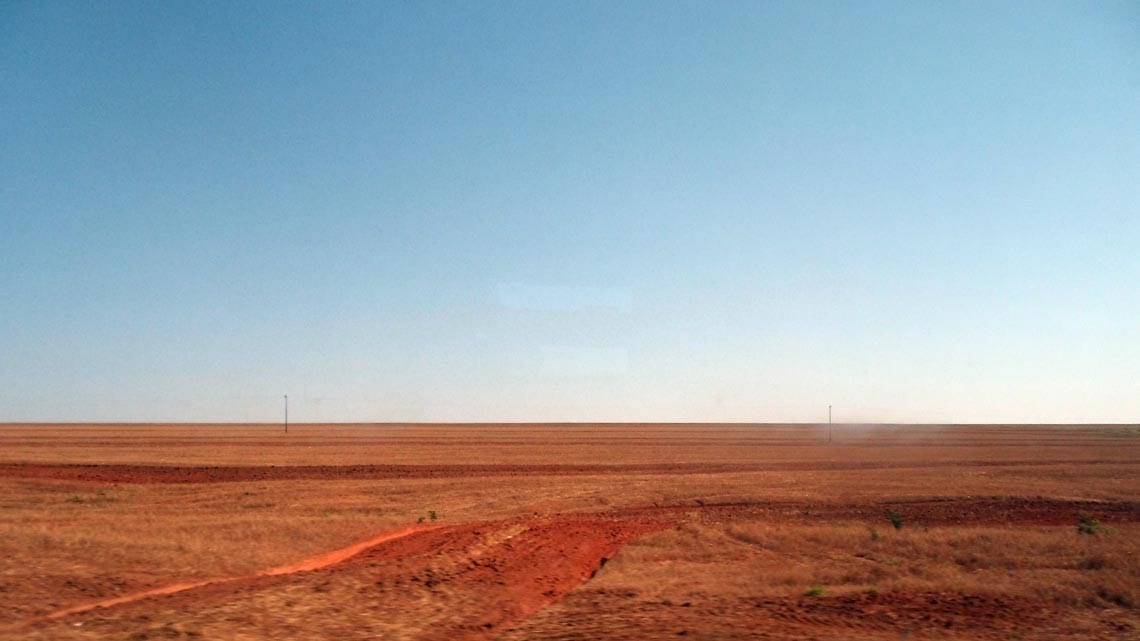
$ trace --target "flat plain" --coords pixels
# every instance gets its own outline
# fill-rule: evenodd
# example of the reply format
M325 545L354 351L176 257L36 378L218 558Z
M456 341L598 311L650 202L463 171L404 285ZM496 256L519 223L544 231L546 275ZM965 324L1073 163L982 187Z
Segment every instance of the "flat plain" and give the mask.
M1140 639L1140 430L1137 426L851 425L828 425L660 424L405 424L263 425L6 425L0 425L0 639L828 639Z

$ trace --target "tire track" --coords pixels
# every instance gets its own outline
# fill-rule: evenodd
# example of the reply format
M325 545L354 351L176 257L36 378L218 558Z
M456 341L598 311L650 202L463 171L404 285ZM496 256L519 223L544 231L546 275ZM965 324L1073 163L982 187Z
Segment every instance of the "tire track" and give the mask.
M436 529L441 526L414 526L378 535L349 546L291 564L266 569L247 575L209 579L189 582L179 582L159 587L69 607L46 614L33 617L5 626L0 626L0 632L12 632L39 622L52 621L76 614L123 605L155 597L175 594L209 586L221 585L265 577L269 577L313 571L335 565L376 546L415 534Z

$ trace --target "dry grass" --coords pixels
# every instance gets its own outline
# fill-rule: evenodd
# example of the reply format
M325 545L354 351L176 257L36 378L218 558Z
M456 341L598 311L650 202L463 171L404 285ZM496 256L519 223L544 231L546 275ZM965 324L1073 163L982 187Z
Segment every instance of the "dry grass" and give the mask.
M874 428L845 425L835 427L834 445L825 448L827 425L609 425L579 424L553 425L437 425L427 424L293 425L286 435L280 425L38 425L0 424L0 462L122 463L172 465L342 465L373 464L432 465L475 464L568 464L572 465L702 463L725 464L794 463L802 467L824 467L828 464L881 464L899 461L945 465L953 462L1084 461L1131 463L1140 444L1140 432L1134 426L1084 427L893 426Z
M885 520L880 524L850 522L815 525L792 522L686 523L672 530L651 535L624 548L594 580L501 638L505 641L539 638L597 638L798 639L821 638L874 639L920 638L943 639L1006 639L1133 638L1140 625L1140 525L1128 524L1100 537L1079 536L1074 527L1011 526L941 527L895 531ZM879 621L889 607L879 608L874 619L858 599L871 597L918 608L910 620ZM944 628L955 621L959 629Z
M679 531L656 535L662 542L632 545L628 550L638 567L666 566L680 559L734 567L739 570L704 574L712 580L704 589L725 594L793 596L813 585L825 586L829 594L869 590L919 592L938 591L1028 597L1068 605L1103 605L1102 591L1114 594L1127 603L1137 604L1140 593L1140 547L1137 543L1140 528L1134 524L1123 525L1097 537L1079 536L1074 527L1031 526L905 528L898 532L885 523L808 526L796 524L746 523L720 526L689 526ZM654 557L664 550L670 558Z
M441 523L463 523L541 513L677 506L795 501L825 505L919 497L1034 496L1070 499L1140 500L1140 443L1133 428L1027 430L966 428L845 433L832 448L813 444L823 433L817 428L650 426L477 427L409 426L292 427L288 438L266 427L73 426L65 428L0 426L0 461L178 464L513 464L742 463L754 468L716 473L645 473L618 469L599 474L320 481L288 480L204 484L122 485L0 478L0 625L66 606L176 581L244 574L308 557L414 522L435 510ZM1079 536L1072 526L981 525L894 529L886 519L819 522L774 516L764 520L689 519L682 527L646 537L621 551L593 581L519 630L543 637L547 628L619 604L639 603L651 620L661 603L721 604L729 621L734 598L801 598L811 586L822 586L827 598L869 592L921 594L947 592L1021 598L1059 608L1111 609L1135 614L1140 595L1139 525L1123 523L1098 536ZM333 629L307 620L295 589L287 587L225 606L252 627L288 600L296 635L319 638ZM606 621L637 623L634 610L621 606ZM91 638L79 628L61 636L51 627L43 638ZM224 620L208 629L227 637ZM327 603L330 612L353 606ZM339 630L339 638L353 638L352 630ZM308 595L319 610L322 596Z

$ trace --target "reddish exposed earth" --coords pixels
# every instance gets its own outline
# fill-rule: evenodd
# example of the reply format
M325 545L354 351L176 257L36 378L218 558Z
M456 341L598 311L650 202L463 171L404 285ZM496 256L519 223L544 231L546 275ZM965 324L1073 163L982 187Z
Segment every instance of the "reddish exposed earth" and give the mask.
M440 586L468 597L448 625L436 627L439 639L485 639L566 594L576 586L592 577L620 547L641 535L673 525L667 519L638 514L566 514L539 518L445 526L419 526L381 535L355 545L288 566L268 569L250 576L181 583L75 606L1 627L0 632L15 633L64 617L115 610L117 618L130 618L147 609L147 600L162 599L163 608L198 607L202 601L255 590L288 575L305 574L304 582L320 581L324 573L347 569L331 567L340 564L366 568L379 593L418 591L432 591Z
M14 495L2 510L98 520L101 501L195 497L194 510L240 519L296 507L297 523L312 524L308 510L325 509L324 490L356 492L366 498L340 504L391 515L402 500L437 508L441 492L454 487L453 506L471 506L464 516L437 522L432 511L349 546L251 572L252 564L232 576L91 573L83 587L35 605L12 606L0 624L2 639L320 638L333 639L808 639L1140 639L1140 616L1128 578L1136 575L1134 538L1140 514L1132 441L1114 432L1085 448L1066 443L1041 456L1021 447L1029 438L1003 431L990 441L996 453L987 459L931 446L920 456L895 456L900 450L866 448L856 456L805 460L759 437L746 442L763 453L755 462L663 460L564 464L552 454L513 464L457 463L322 465L187 465L119 463L103 464L15 458L0 462L0 478L16 491L32 488L25 501ZM731 574L781 570L785 565L804 568L784 585ZM985 589L985 578L1024 577L1042 587L1025 590ZM493 480L493 499L507 495L491 517L483 518ZM730 452L739 434L705 439ZM25 451L50 451L50 438L38 437ZM1099 537L1077 534L1081 521L1102 529ZM21 554L42 539L49 553L52 538L29 536ZM839 496L832 491L850 480L862 488ZM5 578L0 564L0 594L18 595ZM831 579L826 588L806 590L817 575ZM1040 488L1044 491L996 493L1008 487ZM895 516L907 525L898 535L890 526ZM1076 587L1050 591L1051 583L1066 581ZM523 509L511 508L515 487ZM122 499L102 495L125 488ZM955 436L968 446L972 432Z
M773 471L905 469L916 465L908 461L847 461L809 462L781 461L750 464L671 463L667 464L571 465L544 464L540 465L428 465L196 466L139 465L123 464L74 464L0 463L0 477L61 480L102 483L154 484L173 483L214 483L289 480L359 480L550 476L651 474L656 475L687 474L708 474ZM924 468L1006 467L1024 465L1022 461L998 461L943 460L922 462ZM1036 464L1051 466L1120 464L1119 460L1061 459Z
M1109 523L1140 522L1140 502L1062 501L1043 498L898 500L882 504L840 505L800 502L753 504L659 506L596 514L566 514L446 526L423 525L380 535L347 548L252 575L175 584L75 606L0 628L0 632L17 633L54 620L98 613L90 627L145 618L151 601L160 600L164 610L194 608L272 585L287 575L303 575L302 582L318 586L336 572L365 572L381 600L395 593L405 601L411 592L463 594L465 598L435 630L439 639L492 639L536 611L556 601L590 578L625 544L649 532L675 527L686 518L712 524L754 520L815 522L879 517L886 509L904 512L909 520L922 525L985 524L1072 524L1081 514ZM1052 614L1025 600L949 593L899 594L859 593L827 598L759 598L721 605L756 620L784 630L843 629L855 632L898 629L900 625L944 626L988 638L1019 623L1048 619ZM683 603L669 620L680 630L716 629L716 614ZM1119 624L1116 632L1131 633L1130 624Z

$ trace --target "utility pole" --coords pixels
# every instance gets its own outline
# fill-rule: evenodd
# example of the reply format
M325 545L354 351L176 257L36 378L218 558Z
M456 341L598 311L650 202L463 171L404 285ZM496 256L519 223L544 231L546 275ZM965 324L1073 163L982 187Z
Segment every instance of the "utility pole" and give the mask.
M285 433L288 433L288 396L284 394L284 429Z
M830 403L828 407L829 411L829 433L828 444L832 443L832 406Z

